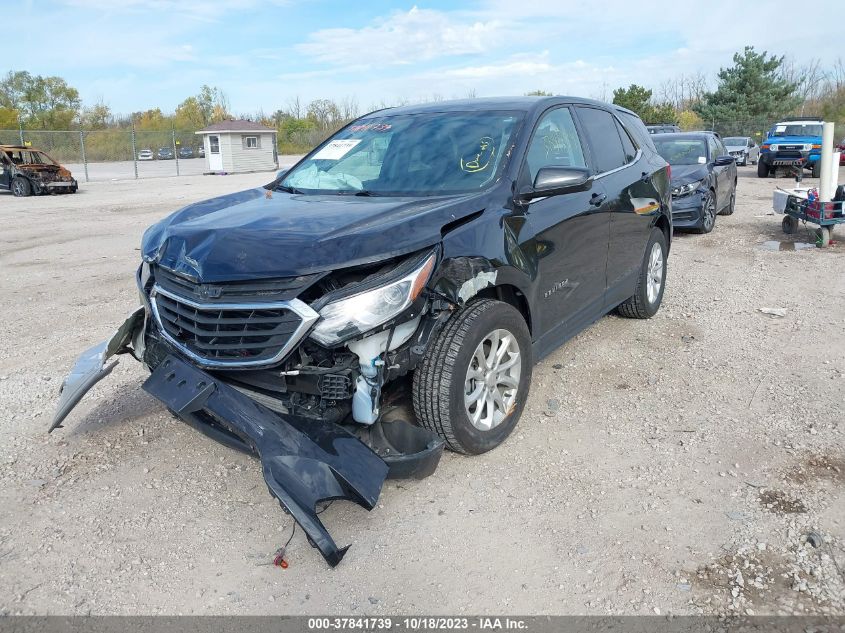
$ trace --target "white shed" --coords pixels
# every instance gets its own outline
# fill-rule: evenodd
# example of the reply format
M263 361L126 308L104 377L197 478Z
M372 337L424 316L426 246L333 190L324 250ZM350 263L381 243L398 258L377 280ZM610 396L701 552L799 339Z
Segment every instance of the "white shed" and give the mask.
M278 163L276 140L276 130L248 120L227 120L209 125L195 134L203 136L203 144L207 168L207 172L212 174L269 171L277 169Z

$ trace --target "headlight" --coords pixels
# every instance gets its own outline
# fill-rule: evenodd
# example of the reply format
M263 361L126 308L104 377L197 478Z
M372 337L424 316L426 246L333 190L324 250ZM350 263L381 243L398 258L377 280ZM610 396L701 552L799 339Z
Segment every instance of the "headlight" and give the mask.
M680 197L688 195L694 192L698 188L700 187L704 180L699 180L697 181L691 182L672 189L672 195L676 197Z
M383 286L327 304L320 312L320 319L311 334L311 338L324 345L332 345L365 332L388 321L406 310L417 298L430 277L435 263L435 255L432 253L414 270L405 276Z

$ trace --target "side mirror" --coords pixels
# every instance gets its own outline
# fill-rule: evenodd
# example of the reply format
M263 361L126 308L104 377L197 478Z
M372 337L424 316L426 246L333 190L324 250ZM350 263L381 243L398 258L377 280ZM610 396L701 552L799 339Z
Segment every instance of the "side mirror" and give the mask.
M536 198L587 190L591 188L593 179L589 169L574 167L544 167L539 170L536 176L532 187L521 190L518 198L522 201L529 201Z
M719 156L715 159L714 164L716 166L726 166L734 163L735 161L734 157L729 155L722 155L724 156Z

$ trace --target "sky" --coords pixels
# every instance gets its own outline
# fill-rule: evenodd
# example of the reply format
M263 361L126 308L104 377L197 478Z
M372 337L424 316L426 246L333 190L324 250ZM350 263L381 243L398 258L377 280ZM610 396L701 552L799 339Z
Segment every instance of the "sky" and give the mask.
M736 0L440 0L403 2L382 0L17 0L15 12L4 11L4 32L18 34L18 45L8 47L0 63L0 72L25 69L35 74L61 76L80 91L84 106L101 100L120 114L157 107L168 113L205 83L225 90L234 113L274 112L298 96L303 103L318 98L356 101L362 111L383 104L475 96L516 95L537 89L559 94L612 99L612 89L635 83L657 90L662 82L684 74L705 73L714 80L719 68L730 65L733 53L748 45L804 63L816 58L827 68L845 56L842 37L845 14L844 0L816 0L800 9L801 20L794 20L797 2Z

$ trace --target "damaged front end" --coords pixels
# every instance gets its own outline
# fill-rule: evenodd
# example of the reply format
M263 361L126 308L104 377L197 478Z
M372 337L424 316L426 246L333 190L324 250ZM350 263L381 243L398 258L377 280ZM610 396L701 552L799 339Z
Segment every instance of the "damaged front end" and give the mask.
M421 478L433 473L443 452L443 439L416 424L410 400L409 375L421 361L430 340L441 329L464 292L474 292L443 277L439 268L439 249L431 248L414 254L330 272L283 278L205 283L153 261L144 261L136 278L144 306L133 312L111 339L84 352L64 383L52 430L58 427L86 392L113 369L115 355L130 353L152 371L143 388L182 420L216 440L260 457L268 490L296 520L330 565L338 565L347 548L338 548L315 512L317 502L344 498L372 510L386 477ZM474 284L486 283L477 275Z

